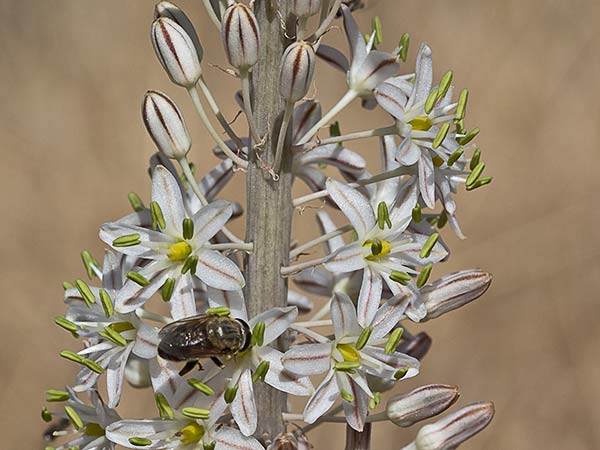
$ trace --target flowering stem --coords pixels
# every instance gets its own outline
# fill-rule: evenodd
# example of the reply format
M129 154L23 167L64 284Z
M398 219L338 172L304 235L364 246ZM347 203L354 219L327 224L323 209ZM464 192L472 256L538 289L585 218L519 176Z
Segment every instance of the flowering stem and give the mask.
M247 70L243 70L240 74L242 86L242 94L244 109L247 120L250 133L254 145L260 144L261 140L256 130L255 121L252 109L251 97L250 96L250 72Z
M345 135L332 137L320 140L319 140L318 144L319 146L323 145L341 143L355 140L381 136L392 135L397 133L397 129L395 125L385 127L369 130L351 133ZM305 144L301 150L309 150L316 145L313 144Z
M370 450L371 428L371 423L367 421L362 432L358 432L348 425L346 425L346 443L345 450Z
M339 236L354 229L352 225L346 225L333 231L320 236L302 245L297 247L290 252L290 259L294 259L300 255L306 250L335 237Z
M329 258L328 256L322 258L316 259L293 265L281 267L281 275L285 277L285 276L289 276L299 272L306 269L318 266L325 263Z
M237 155L230 149L217 132L212 125L201 103L198 92L191 87L188 91L191 97L195 107L204 125L211 136L225 155L231 159L237 165L244 169L248 167L248 163Z

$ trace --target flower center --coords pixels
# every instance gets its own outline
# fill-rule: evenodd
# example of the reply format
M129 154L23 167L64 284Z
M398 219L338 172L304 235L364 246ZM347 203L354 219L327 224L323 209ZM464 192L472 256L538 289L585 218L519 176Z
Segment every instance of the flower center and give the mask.
M412 126L413 130L424 131L428 131L432 126L433 125L431 119L427 116L417 116L408 123Z
M88 436L97 437L106 435L105 434L105 430L99 425L95 423L88 423L85 427L84 434Z
M188 444L197 443L201 440L204 435L205 431L204 427L200 425L196 422L193 422L186 426L180 430L180 436L181 434L180 441L184 444Z
M187 259L190 255L192 251L190 244L185 241L180 241L174 244L169 247L167 255L170 260L175 261L183 261Z
M371 254L366 257L366 259L372 261L391 253L391 245L390 241L382 240L376 238L372 240L368 240L364 242L363 247L370 246Z
M360 362L360 353L353 345L349 344L337 344L336 348L342 356L345 362Z

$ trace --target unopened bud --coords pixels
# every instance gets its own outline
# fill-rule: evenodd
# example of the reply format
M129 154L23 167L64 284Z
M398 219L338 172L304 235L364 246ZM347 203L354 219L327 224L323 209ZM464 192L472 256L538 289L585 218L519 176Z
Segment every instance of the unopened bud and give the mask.
M165 17L171 19L184 29L194 44L197 52L198 58L201 61L203 57L203 49L195 29L192 23L184 12L174 4L167 1L161 1L155 6L154 13L154 18Z
M446 410L459 398L458 387L439 384L434 384L420 387L407 393L394 396L387 402L386 412L389 419L395 424L401 427L409 427L418 422L435 416Z
M226 54L230 64L240 71L244 71L255 65L258 59L259 45L259 30L257 21L253 13L248 7L241 3L233 3L225 12L223 19L223 25L221 29L221 35Z
M492 403L486 402L482 402L467 406L452 414L432 424L427 425L421 428L418 433L415 441L403 450L454 450L461 444L485 428L490 422L494 415L494 407Z
M431 347L432 343L432 339L426 332L421 332L416 335L409 338L405 337L404 339L397 348L398 352L406 354L415 358L421 361L427 353Z
M315 53L313 47L309 43L302 41L294 43L287 48L283 55L280 76L280 91L282 96L289 102L295 102L301 100L307 93L313 78L315 63Z
M421 292L427 311L427 315L423 321L429 320L440 316L463 306L475 300L485 293L492 281L492 274L478 270L468 270L459 272L443 277L429 285L424 287Z
M150 135L160 152L164 154L166 157L178 160L184 158L190 149L191 145L191 139L182 115L178 108L172 100L164 94L156 91L148 91L144 98L142 110L143 120L146 127Z
M321 6L321 0L290 0L290 9L293 14L298 17L309 17L316 14L320 10Z
M178 85L189 88L193 87L201 76L201 69L200 62L202 55L199 55L193 41L188 34L185 29L173 20L167 17L160 17L153 22L151 30L151 38L156 53L159 60L172 82Z

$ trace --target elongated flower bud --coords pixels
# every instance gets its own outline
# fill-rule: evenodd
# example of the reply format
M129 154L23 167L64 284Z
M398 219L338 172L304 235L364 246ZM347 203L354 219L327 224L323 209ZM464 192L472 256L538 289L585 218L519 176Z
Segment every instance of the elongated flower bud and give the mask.
M490 422L494 415L494 407L492 403L486 402L481 402L470 405L459 410L432 424L427 425L421 428L418 433L415 441L408 446L403 450L454 450L461 444L485 428Z
M202 55L198 55L196 48L193 41L184 28L173 20L167 17L160 17L152 23L151 36L152 42L159 61L167 73L172 82L178 85L189 88L195 85L201 74L200 59Z
M307 93L313 77L316 57L313 46L303 41L293 43L287 48L283 55L280 75L280 91L282 96L289 102L295 102L301 100Z
M440 316L463 306L475 300L485 293L491 284L492 278L491 274L478 270L468 270L455 273L441 278L430 285L423 288L421 292L427 311L427 315L423 321L429 320Z
M421 332L409 339L404 339L401 343L397 348L398 352L406 354L420 360L422 360L428 352L431 347L432 343L432 339L426 332Z
M321 0L290 0L290 9L293 14L298 17L309 17L315 14L320 10L321 6Z
M142 109L143 121L150 135L160 152L169 158L176 159L183 159L190 149L191 145L191 139L183 118L178 108L172 100L164 94L156 91L148 91L144 98Z
M387 403L386 412L389 419L395 424L401 427L408 427L418 422L429 418L439 414L447 409L459 398L458 387L439 384L434 384L420 387L410 392L392 397Z
M255 65L258 59L259 45L259 30L257 21L253 13L248 7L241 3L234 3L225 12L223 19L223 25L221 29L221 36L229 63L238 70L242 71L246 70Z
M195 29L192 23L184 12L177 6L167 1L161 1L155 6L154 13L155 20L161 17L165 17L171 19L183 28L194 44L199 60L202 61L203 57L203 49Z

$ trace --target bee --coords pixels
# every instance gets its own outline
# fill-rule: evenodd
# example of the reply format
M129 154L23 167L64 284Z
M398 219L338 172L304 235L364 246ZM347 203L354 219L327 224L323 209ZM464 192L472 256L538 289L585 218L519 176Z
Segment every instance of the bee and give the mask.
M249 347L251 339L251 332L248 324L240 319L234 319L228 316L206 315L200 315L183 319L171 323L162 328L159 333L158 355L164 359L175 361L191 361L195 362L200 359L209 358L216 360L220 357L228 357L236 355Z

